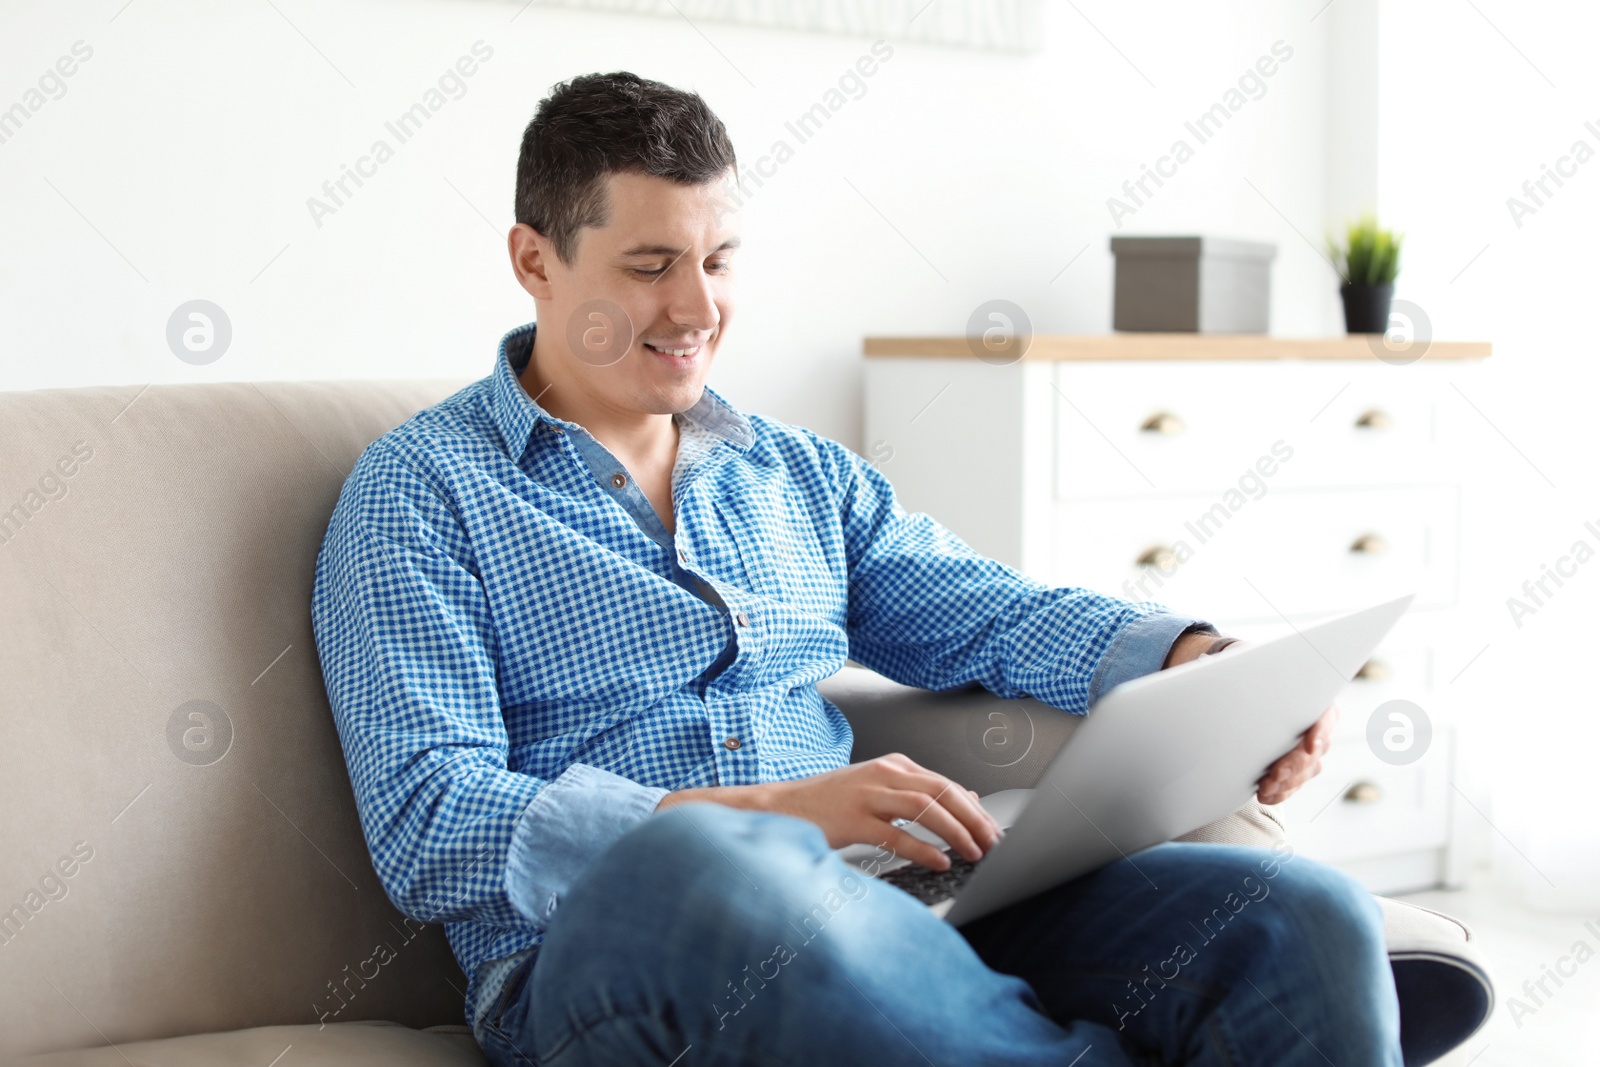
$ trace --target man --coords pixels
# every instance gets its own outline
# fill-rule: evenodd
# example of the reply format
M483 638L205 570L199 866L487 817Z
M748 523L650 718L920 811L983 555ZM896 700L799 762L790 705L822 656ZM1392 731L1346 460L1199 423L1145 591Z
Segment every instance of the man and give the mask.
M1077 715L1117 682L1202 655L1219 640L1206 622L1076 588L1048 588L978 554L924 514L906 514L877 470L834 441L736 409L703 384L732 320L737 215L722 187L738 170L725 129L698 96L624 73L580 77L553 90L523 134L509 252L517 279L534 299L537 321L504 336L492 374L386 434L365 451L343 489L318 562L313 618L325 677L374 864L392 901L411 917L443 922L468 980L468 1018L492 1064L1136 1064L1399 1064L1397 1005L1375 901L1344 875L1280 851L1178 842L1156 847L957 930L897 889L859 877L832 850L862 842L942 870L949 857L902 829L912 819L976 861L1000 835L972 792L898 755L850 766L851 729L815 687L850 658L907 684L939 690L977 683L1004 697L1032 696ZM1280 802L1320 768L1333 710L1259 784L1262 803Z

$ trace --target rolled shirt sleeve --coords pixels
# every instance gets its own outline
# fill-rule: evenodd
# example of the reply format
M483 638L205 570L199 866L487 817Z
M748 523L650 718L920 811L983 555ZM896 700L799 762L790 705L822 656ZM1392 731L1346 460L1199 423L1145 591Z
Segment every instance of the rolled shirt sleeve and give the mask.
M515 821L505 873L506 891L514 907L527 918L543 922L555 911L566 888L591 861L625 833L653 813L668 790L646 786L607 771L576 763L539 791Z
M1091 679L1089 697L1091 706L1118 684L1162 669L1173 644L1179 636L1189 632L1217 633L1216 629L1208 623L1177 612L1162 611L1135 618L1118 632L1101 658Z

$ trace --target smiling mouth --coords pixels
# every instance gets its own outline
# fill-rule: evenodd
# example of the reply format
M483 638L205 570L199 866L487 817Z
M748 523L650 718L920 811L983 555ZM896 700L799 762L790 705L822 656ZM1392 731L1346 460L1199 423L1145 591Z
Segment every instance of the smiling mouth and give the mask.
M704 347L703 343L686 346L666 346L658 345L647 342L642 343L654 353L669 358L686 360L691 359L699 353Z

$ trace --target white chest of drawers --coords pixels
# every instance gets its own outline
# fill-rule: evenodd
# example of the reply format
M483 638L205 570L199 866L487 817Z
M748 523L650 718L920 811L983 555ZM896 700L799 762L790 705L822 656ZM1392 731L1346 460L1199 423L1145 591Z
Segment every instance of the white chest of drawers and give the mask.
M1401 365L1379 359L1361 337L1308 341L1185 335L1120 335L1107 338L1036 337L1023 360L998 366L975 359L963 338L870 338L866 345L865 454L890 479L907 510L929 512L980 551L1050 584L1080 586L1132 600L1152 600L1211 621L1222 631L1249 638L1284 632L1289 625L1415 590L1414 608L1340 700L1341 725L1321 775L1281 808L1301 852L1344 868L1377 892L1391 892L1461 881L1461 812L1451 783L1455 730L1437 655L1439 625L1457 606L1460 577L1460 500L1466 472L1457 460L1457 421L1471 411L1452 387L1490 353L1488 344L1433 344L1422 359ZM1432 720L1433 739L1423 756L1403 766L1380 760L1367 741L1368 718L1393 698L1412 701Z

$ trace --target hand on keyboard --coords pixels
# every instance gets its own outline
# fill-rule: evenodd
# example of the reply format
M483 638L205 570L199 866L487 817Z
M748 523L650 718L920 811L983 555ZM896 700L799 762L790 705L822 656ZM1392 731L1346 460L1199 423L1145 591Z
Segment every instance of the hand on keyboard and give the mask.
M939 872L950 868L952 855L975 863L997 842L1002 832L994 820L979 804L977 794L901 755L895 753L819 775L787 781L750 785L681 790L668 795L658 806L658 810L687 801L702 800L746 808L779 812L807 819L821 827L832 849L854 844L873 845ZM896 819L911 820L951 845L951 854L893 824Z

